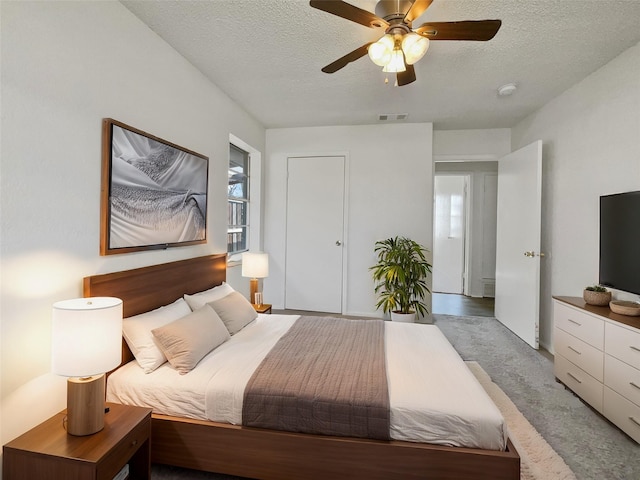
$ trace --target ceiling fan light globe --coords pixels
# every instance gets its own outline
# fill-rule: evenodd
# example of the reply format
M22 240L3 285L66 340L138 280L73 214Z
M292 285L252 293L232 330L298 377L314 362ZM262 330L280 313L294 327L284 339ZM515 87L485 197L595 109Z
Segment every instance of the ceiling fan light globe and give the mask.
M378 66L384 66L388 64L391 59L392 53L394 49L394 39L392 35L386 34L377 41L369 46L368 53L371 60Z
M388 73L395 73L402 72L406 71L406 68L403 51L399 49L395 49L392 53L390 61L383 67L383 72Z
M425 54L429 46L429 39L414 32L412 32L405 35L402 41L402 49L404 53L406 64L412 65L421 59Z
M385 46L390 52L394 50L395 44L395 39L393 35L389 33L387 33L379 39L376 43L379 43Z
M379 41L370 45L368 49L368 54L370 58L376 65L381 66L385 66L391 59L393 48L389 49L385 44Z

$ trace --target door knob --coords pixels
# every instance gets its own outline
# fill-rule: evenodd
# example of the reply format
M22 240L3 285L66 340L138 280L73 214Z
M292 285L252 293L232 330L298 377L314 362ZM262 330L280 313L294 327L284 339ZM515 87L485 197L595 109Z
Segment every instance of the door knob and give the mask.
M342 244L343 243L339 240L338 239L335 243L336 246L341 246Z

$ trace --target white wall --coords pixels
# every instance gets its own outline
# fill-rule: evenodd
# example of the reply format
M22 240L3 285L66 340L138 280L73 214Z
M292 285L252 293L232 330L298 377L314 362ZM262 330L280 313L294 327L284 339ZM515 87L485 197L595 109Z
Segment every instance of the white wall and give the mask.
M598 282L599 235L599 195L640 189L640 44L632 47L518 124L512 131L513 151L538 139L543 140L543 204L542 251L547 254L542 263L541 316L540 335L541 345L551 349L553 336L552 295L581 296L583 287Z
M264 152L264 129L118 2L1 2L2 88L0 204L1 208L0 257L2 277L0 287L1 303L0 440L4 443L66 406L65 380L49 373L51 305L56 301L80 296L83 276L226 251L226 196L229 137L231 133ZM101 134L101 119L111 117L209 157L208 243L204 245L105 257L99 257Z
M511 129L501 129L448 130L435 130L433 134L433 154L435 162L448 161L487 161L496 160L511 152Z
M286 206L286 161L288 156L347 155L349 165L347 193L347 236L345 240L346 284L343 291L346 296L346 314L359 315L382 316L382 312L375 312L375 299L369 267L375 263L374 245L376 241L396 235L408 236L432 249L433 168L432 155L432 123L420 124L406 124L278 129L267 130L267 152L265 166L265 249L270 255L270 275L264 282L265 297L278 309L284 306L284 277Z

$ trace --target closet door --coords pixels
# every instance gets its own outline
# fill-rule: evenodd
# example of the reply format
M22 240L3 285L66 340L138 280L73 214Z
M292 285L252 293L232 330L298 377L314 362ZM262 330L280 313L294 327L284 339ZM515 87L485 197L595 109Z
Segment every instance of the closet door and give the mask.
M285 289L285 308L289 309L341 313L342 301L345 161L343 156L329 157L288 157Z

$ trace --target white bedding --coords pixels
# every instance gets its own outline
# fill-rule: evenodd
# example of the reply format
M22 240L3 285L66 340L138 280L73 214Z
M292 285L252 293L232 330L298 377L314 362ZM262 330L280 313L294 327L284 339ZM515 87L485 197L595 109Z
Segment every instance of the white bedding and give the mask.
M503 417L474 376L438 328L433 325L385 322L387 374L391 409L391 439L421 442L441 445L500 450L505 448L507 433ZM259 315L257 319L209 354L188 374L182 376L167 363L147 375L134 360L109 376L106 401L151 407L156 413L235 424L241 424L243 395L245 386L255 369L277 341L290 327L298 317L289 315Z

